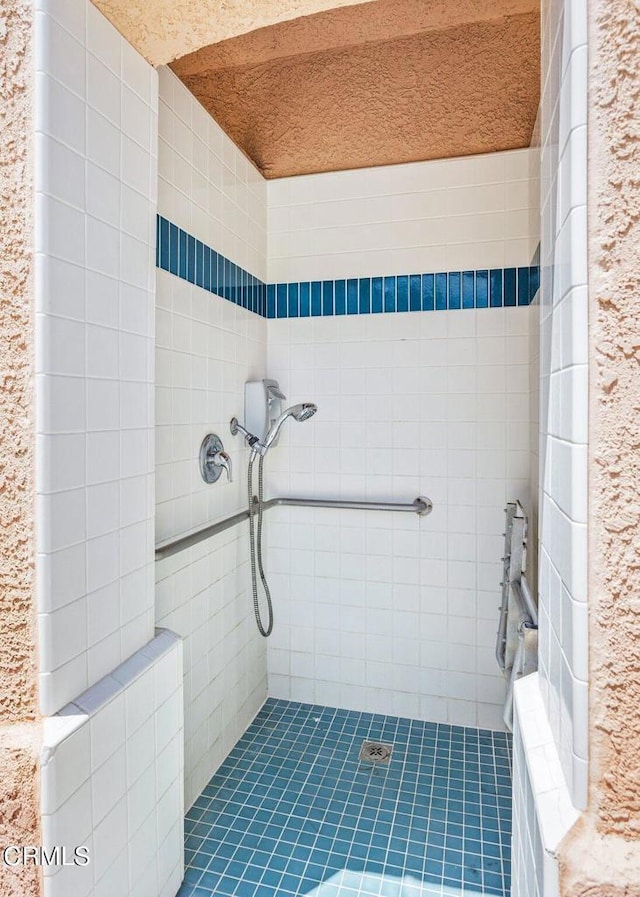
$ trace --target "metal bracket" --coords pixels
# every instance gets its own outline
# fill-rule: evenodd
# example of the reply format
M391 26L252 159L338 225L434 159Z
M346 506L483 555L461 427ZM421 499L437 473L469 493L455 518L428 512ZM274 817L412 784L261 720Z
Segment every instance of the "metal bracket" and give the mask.
M416 513L420 516L425 516L431 513L433 509L433 505L432 501L428 497L420 496L414 500L413 504L416 509Z

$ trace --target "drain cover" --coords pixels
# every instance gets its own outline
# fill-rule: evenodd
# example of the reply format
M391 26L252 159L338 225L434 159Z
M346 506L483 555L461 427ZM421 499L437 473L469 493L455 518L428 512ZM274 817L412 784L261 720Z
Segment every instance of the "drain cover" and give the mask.
M388 764L390 760L392 751L392 745L378 742L368 741L363 742L358 760L373 763L384 764Z

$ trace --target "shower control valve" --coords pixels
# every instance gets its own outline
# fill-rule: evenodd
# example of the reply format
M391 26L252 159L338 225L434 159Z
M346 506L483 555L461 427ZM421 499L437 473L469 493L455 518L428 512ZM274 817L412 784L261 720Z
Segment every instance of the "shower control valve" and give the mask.
M227 475L227 481L232 483L232 462L228 453L224 450L222 442L216 434L208 434L204 439L201 445L199 456L200 469L203 480L207 483L216 483L224 470Z

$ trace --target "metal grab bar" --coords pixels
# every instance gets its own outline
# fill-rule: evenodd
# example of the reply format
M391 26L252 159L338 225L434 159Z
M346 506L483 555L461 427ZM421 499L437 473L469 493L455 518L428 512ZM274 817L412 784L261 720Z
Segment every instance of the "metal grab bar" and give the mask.
M361 501L294 498L273 498L262 503L265 510L277 506L309 507L324 508L411 512L421 516L429 514L433 507L432 502L426 497L420 496L410 503L373 502ZM249 518L249 510L243 510L224 519L182 536L156 544L155 555L156 560L164 559L195 545L240 523ZM254 497L254 509L258 499Z
M265 509L274 506L286 506L369 510L412 512L422 516L429 514L432 509L432 502L427 498L420 496L410 503L372 502L363 501L296 498L273 498L262 503Z

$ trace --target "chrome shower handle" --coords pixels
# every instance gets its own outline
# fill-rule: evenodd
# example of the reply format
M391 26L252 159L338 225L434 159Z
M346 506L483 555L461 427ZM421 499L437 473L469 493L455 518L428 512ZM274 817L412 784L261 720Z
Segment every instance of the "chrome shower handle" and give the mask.
M232 482L232 463L231 458L227 452L223 450L221 450L214 453L210 458L210 463L217 468L221 468L226 471L228 482Z

